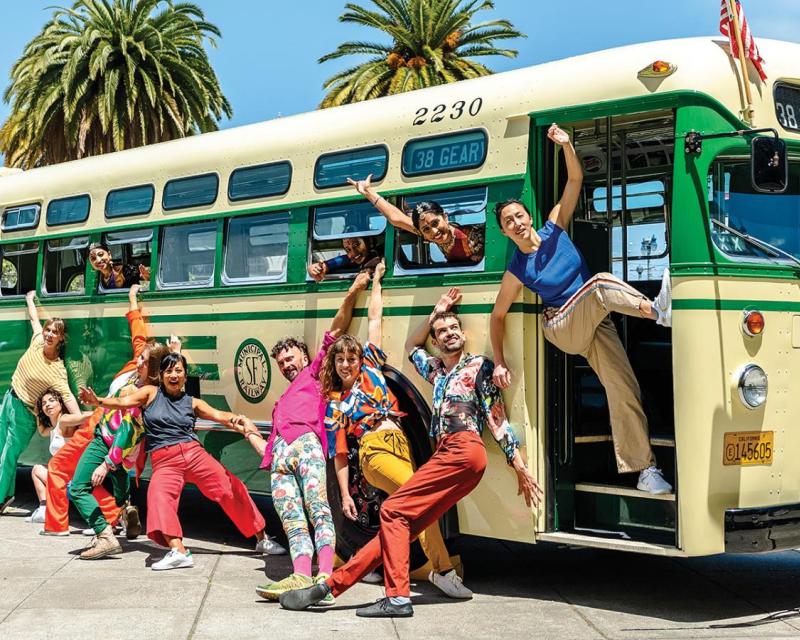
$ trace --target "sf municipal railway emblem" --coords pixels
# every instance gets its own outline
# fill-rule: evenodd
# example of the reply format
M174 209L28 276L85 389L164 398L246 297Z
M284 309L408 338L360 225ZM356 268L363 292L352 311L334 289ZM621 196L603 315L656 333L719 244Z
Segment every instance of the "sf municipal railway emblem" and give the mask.
M256 339L247 339L239 346L236 353L234 364L234 376L237 388L244 399L251 403L260 403L264 398L269 388L271 377L271 370L268 356L265 347Z

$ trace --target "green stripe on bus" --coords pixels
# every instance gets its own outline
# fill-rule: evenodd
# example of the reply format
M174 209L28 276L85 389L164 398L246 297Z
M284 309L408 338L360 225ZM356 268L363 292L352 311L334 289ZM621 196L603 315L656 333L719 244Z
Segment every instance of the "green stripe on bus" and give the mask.
M759 311L782 312L800 312L800 302L766 300L757 300L745 299L739 300L723 299L678 299L673 301L673 310L704 310L727 311L742 311L746 309L758 309Z
M221 411L231 411L230 407L225 396L224 395L208 394L202 394L202 399L214 408Z
M217 340L216 336L179 336L183 350L184 349L212 350L217 348ZM165 344L169 341L169 336L157 336L156 340Z
M215 364L189 364L188 373L191 376L197 376L204 380L216 381L220 380L219 367Z

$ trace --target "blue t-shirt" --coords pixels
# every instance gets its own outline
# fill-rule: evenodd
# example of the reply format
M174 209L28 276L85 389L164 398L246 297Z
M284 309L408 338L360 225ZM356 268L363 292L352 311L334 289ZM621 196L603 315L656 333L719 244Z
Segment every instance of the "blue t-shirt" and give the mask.
M550 307L561 307L591 276L583 257L564 230L549 220L537 233L541 239L540 247L535 251L528 254L516 250L507 269L529 289L541 297L544 305Z

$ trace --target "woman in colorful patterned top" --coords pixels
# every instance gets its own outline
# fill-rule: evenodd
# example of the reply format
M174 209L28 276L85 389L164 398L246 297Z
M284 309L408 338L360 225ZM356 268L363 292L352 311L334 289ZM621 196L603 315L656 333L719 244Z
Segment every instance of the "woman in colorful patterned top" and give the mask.
M335 466L341 494L342 509L346 517L355 521L359 515L349 489L349 480L347 435L356 438L359 444L359 465L367 482L391 495L412 476L415 470L408 441L398 422L402 416L397 399L388 387L382 369L386 362L386 354L381 350L382 334L381 327L383 306L381 282L386 267L383 261L376 266L368 312L368 341L363 347L355 337L344 334L328 350L320 372L322 391L329 399L325 419L328 438L328 451L335 454ZM435 574L446 579L432 580L447 596L458 598L471 598L471 592L463 586L453 567L437 521L419 536L420 543L431 563Z
M427 242L435 244L445 256L448 262L480 262L484 255L484 231L480 227L466 225L462 227L449 221L447 214L436 201L419 202L406 214L377 193L372 187L371 174L364 180L355 181L348 178L348 182L355 187L358 193L366 197L381 214L395 227L421 237Z

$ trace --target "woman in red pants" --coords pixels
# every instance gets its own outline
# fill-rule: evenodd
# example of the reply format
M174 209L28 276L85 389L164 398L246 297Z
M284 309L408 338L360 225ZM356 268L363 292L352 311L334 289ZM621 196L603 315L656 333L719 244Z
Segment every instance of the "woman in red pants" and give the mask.
M146 385L133 394L118 398L98 398L91 389L81 388L81 401L88 405L98 405L113 409L142 407L146 438L146 447L151 456L152 474L148 491L147 535L152 540L171 549L166 556L151 566L153 570L193 567L192 553L183 545L182 531L177 512L181 492L186 482L194 483L202 493L219 504L245 537L255 536L258 540L257 551L265 537L265 522L243 483L229 472L201 446L194 429L196 418L212 420L243 433L240 423L243 417L216 410L203 401L192 397L184 392L187 363L183 355L172 353L163 358L160 367L160 387Z

